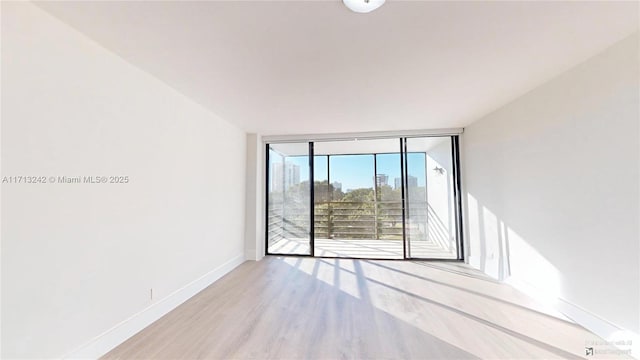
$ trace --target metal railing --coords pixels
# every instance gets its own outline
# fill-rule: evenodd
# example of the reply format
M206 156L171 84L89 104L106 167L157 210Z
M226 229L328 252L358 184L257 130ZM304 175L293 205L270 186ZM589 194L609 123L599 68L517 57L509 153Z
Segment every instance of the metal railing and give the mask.
M380 201L358 202L334 201L332 202L317 202L314 207L314 230L316 238L365 239L402 240L402 226L403 218L401 201ZM289 202L285 203L271 203L269 207L268 230L269 241L275 241L284 237L304 238L308 236L310 231L309 220L309 205L301 202ZM411 202L406 212L408 230L415 236L426 235L427 227L428 206L426 202Z

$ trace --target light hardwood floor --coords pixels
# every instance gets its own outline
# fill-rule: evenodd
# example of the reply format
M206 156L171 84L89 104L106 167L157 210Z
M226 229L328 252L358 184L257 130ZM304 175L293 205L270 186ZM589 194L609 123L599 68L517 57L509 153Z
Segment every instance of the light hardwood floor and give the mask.
M264 359L449 359L476 358L507 359L520 358L570 358L585 357L585 343L599 338L508 286L493 281L460 263L436 262L381 261L289 257L268 257L258 262L246 262L221 279L106 355L105 359L231 359L243 358Z

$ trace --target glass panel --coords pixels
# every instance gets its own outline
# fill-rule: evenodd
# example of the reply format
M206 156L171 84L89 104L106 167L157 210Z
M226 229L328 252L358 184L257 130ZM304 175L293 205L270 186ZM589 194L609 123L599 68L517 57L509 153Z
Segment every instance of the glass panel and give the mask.
M296 143L294 144L269 144L268 157L268 209L267 236L268 254L288 254L311 255L310 236L310 210L309 163L309 143Z
M452 143L450 137L427 137L425 138L406 138L406 166L407 170L406 189L407 206L406 211L406 235L408 246L408 256L412 258L432 258L457 259L457 240L455 223L454 176L452 156Z
M315 160L315 230L315 254L321 256L364 258L402 258L403 254L400 188L394 189L395 179L400 177L399 139L320 142L314 143Z
M399 152L394 154L380 154L376 155L377 187L376 186L377 208L377 239L402 241L402 200L401 177L401 157ZM399 141L395 142L399 145Z
M315 238L328 238L329 234L329 221L328 203L332 200L335 189L334 185L330 184L328 180L329 171L328 164L328 156L314 156L314 224Z

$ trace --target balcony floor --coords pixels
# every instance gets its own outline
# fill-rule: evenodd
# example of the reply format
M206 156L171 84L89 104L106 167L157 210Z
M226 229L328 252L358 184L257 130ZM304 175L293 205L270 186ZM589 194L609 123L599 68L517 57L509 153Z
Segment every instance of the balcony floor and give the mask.
M402 240L349 239L333 239L319 238L315 240L315 256L330 257L362 258L381 259L403 259L403 249ZM410 257L415 258L444 259L456 259L456 254L455 244L442 244L429 241L415 241L411 241ZM269 252L275 254L309 254L309 240L300 238L283 238L270 245Z

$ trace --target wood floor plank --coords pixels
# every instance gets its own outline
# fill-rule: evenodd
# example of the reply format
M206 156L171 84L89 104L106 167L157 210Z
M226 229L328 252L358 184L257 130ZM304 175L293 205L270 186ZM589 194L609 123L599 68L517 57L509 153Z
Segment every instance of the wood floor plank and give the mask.
M584 358L585 343L600 338L507 285L496 282L461 263L304 258L296 257L268 257L258 262L247 262L107 354L103 359L470 359L475 358L514 359Z

